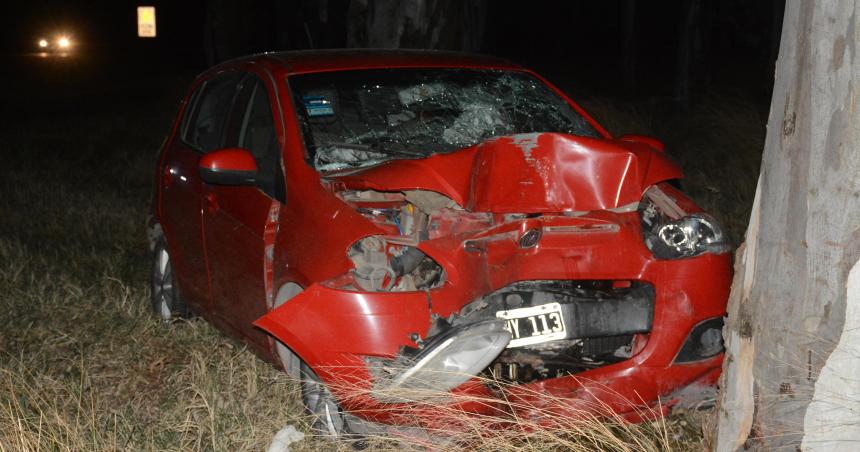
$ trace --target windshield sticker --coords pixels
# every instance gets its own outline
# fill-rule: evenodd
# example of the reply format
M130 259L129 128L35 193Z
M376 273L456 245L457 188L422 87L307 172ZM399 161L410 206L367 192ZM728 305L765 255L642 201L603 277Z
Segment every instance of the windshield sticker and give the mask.
M334 115L334 111L331 102L323 96L304 96L303 99L306 111L309 117L313 117L330 116Z

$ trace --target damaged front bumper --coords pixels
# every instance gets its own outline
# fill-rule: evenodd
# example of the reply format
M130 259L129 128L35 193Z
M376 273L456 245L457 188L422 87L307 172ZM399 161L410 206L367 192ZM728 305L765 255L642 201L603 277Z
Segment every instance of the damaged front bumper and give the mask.
M549 419L563 413L597 412L623 414L633 419L660 401L663 409L673 403L669 396L690 385L714 385L722 363L721 343L714 344L714 331L720 328L731 279L730 254L707 255L676 261L592 259L589 273L610 279L568 281L569 267L520 273L524 279L470 302L468 291L449 285L423 292L357 292L316 283L255 323L287 345L317 372L345 408L370 421L403 424L431 424L438 421L440 403L455 412L502 417L519 416ZM549 304L544 302L558 302L566 337L536 344L512 344L529 329L513 329L504 313ZM545 326L539 312L536 317L520 316L543 332L559 326L549 321ZM580 285L567 299L557 293L555 284ZM433 378L434 372L448 368L457 378Z

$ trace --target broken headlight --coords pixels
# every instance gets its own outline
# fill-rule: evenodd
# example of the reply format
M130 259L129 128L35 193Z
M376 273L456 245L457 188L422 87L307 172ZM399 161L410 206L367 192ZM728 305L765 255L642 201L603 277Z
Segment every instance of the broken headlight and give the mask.
M659 259L676 259L696 256L707 252L718 254L731 250L728 239L722 228L714 218L705 213L687 213L659 187L655 186L647 190L640 204L639 209L644 242L653 255Z
M447 392L461 385L474 377L489 365L510 342L511 334L506 328L503 320L491 320L447 329L426 342L420 350L416 350L413 354L402 354L398 359L397 367L399 371L384 379L376 380L375 397L382 400L401 402L443 397L447 396Z

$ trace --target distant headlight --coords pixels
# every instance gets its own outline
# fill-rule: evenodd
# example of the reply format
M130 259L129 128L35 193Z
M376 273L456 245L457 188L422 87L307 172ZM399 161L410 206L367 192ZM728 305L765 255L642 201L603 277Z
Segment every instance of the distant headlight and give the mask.
M61 48L69 48L71 45L69 38L65 37L60 37L57 42L57 45Z
M685 214L659 187L653 187L647 191L640 204L639 208L644 242L653 255L660 259L675 259L696 256L707 252L718 254L730 251L730 246L727 237L719 223L710 215L702 213Z
M42 48L47 48L49 44L47 40L45 39L40 39L38 42L39 47Z
M432 338L414 357L404 359L405 369L383 381L376 381L375 396L381 400L392 401L408 401L444 397L448 391L461 385L475 376L489 365L509 343L511 339L511 333L504 328L505 323L501 320L491 320L449 329Z

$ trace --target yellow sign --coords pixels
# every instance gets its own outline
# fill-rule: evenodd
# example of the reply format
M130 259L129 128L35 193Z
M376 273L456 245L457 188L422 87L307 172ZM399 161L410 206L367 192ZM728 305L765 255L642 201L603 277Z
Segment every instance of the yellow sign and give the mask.
M147 38L156 37L156 23L155 6L137 6L138 36Z

